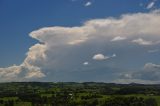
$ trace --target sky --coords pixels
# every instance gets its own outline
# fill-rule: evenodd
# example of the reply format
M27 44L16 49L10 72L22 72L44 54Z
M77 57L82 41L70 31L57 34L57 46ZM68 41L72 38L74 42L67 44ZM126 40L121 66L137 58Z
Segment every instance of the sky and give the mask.
M146 84L160 83L160 46L159 48L160 40L160 0L37 0L0 0L0 78L0 82L21 81L42 81L65 82L84 82L88 81L113 83L148 83Z

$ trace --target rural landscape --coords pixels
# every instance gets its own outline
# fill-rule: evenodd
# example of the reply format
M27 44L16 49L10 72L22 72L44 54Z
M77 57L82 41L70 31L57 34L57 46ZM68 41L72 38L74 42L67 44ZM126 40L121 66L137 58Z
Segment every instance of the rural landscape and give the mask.
M0 0L0 106L160 106L160 0Z
M133 83L131 84L123 84L105 83L87 82L83 83L67 82L59 82L55 83L49 82L12 82L10 83L1 83L0 86L1 91L0 92L0 106L160 106L160 85L146 85Z

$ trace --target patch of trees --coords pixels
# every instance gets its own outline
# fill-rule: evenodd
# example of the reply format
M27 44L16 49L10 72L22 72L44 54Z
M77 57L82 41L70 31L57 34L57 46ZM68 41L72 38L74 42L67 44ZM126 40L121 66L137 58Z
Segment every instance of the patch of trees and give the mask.
M155 99L153 98L143 99L145 98L139 97L113 97L109 98L103 102L101 106L158 106L158 105Z

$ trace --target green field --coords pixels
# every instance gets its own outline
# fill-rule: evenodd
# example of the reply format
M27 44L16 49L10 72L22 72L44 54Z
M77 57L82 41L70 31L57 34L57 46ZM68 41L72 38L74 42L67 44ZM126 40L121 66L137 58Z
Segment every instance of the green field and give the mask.
M64 83L60 83L44 82L46 83L38 82L15 82L11 83L1 83L0 86L1 91L0 92L0 106L160 106L160 85L152 85L132 84L115 84L99 83L93 82L79 83L69 82Z

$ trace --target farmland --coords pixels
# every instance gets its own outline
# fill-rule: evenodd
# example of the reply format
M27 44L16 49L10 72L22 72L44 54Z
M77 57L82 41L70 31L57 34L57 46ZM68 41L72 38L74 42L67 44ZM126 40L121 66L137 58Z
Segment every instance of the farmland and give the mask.
M70 82L59 82L55 83L51 82L11 82L9 83L0 83L0 106L160 106L160 85L152 85L134 84L136 83L128 84L122 84L106 83L86 82L82 83Z

